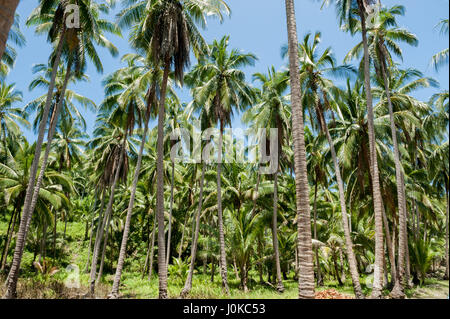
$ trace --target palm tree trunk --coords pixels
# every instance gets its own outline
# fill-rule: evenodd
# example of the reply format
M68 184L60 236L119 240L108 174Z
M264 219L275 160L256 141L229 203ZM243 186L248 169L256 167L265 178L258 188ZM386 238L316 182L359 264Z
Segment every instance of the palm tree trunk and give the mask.
M127 140L127 132L125 134L119 159L115 174L113 183L111 186L110 196L105 214L102 225L98 224L100 228L98 232L98 236L95 241L94 248L91 265L90 278L89 284L90 284L89 290L89 294L93 297L95 292L95 280L98 257L100 247L104 232L104 229L111 213L114 200L115 191L119 178L122 164L123 164L126 151L125 147Z
M353 245L349 228L348 217L345 198L343 179L342 180L339 164L336 153L334 143L332 139L326 122L324 116L320 103L319 103L318 107L319 111L319 118L321 118L330 149L335 170L336 180L338 185L340 205L341 207L341 215L345 238L347 256L355 295L357 299L363 299L364 295L362 291L359 279L359 274L353 249Z
M168 299L167 290L167 265L165 261L166 253L164 223L164 165L163 161L164 155L164 149L163 145L164 131L165 106L166 92L168 79L170 68L170 59L168 56L165 62L160 99L160 102L158 112L158 126L157 149L157 196L156 203L158 223L158 264L159 286L159 299Z
M100 235L100 230L102 223L102 219L105 201L106 193L106 188L104 188L102 192L102 196L100 208L99 213L98 223L96 233L96 237L95 235L96 240L94 244L94 247ZM93 233L94 222L95 210L95 206L94 208L92 226L90 237L88 252L88 255L85 268L85 272L88 273L89 271L90 259L92 243Z
M53 250L53 259L57 258L56 257L56 246L57 228L57 212L55 209L54 213L54 217L53 234L53 244L52 242Z
M385 210L383 205L383 222L385 231L386 241L386 245L388 253L390 265L391 276L391 280L394 286L398 278L397 277L397 272L395 256L395 250L393 246L393 242L391 238L388 220L386 214Z
M277 220L278 210L278 168L277 171L274 175L274 185L273 206L272 229L272 235L274 251L274 259L276 267L276 288L279 293L281 293L285 290L282 282L279 251L278 238L277 232L278 224Z
M96 283L97 285L99 283L103 274L104 263L107 245L109 237L109 231L111 220L111 214L109 214L107 219L105 233L105 237L103 241L103 245L102 252L100 260L100 264L99 269L97 276Z
M18 209L21 209L16 206L15 206L13 211L11 217L8 227L7 234L7 238L5 242L5 246L3 251L2 254L0 272L4 271L6 266L9 248L14 231L18 213Z
M0 0L0 54L0 58L3 56L6 46L10 29L14 21L15 13L17 7L19 3L19 0Z
M444 279L447 280L449 279L449 193L447 188L446 191L446 199L447 203L446 220L446 238L445 253L446 265L446 269Z
M175 165L173 160L172 162L172 166L171 185L170 206L169 215L169 222L167 240L166 264L167 265L169 265L170 257L170 252L172 225L173 210L174 192L174 179Z
M134 205L135 197L139 175L140 174L143 152L147 138L149 120L149 116L147 114L145 121L145 126L143 135L138 156L131 192L124 229L118 261L115 275L112 288L110 295L113 298L117 298L119 287L121 277L125 258L126 250L127 243L130 229L132 213Z
M37 174L44 136L54 90L57 71L60 61L63 42L64 44L65 31L63 30L60 37L53 66L51 78L47 95L44 111L39 128L39 134L36 142L34 158L30 170L29 179L19 229L17 235L15 250L11 267L6 284L7 290L4 298L13 299L17 297L16 289L20 266L21 261L26 240L27 233L29 228L29 220L31 220L32 215L30 211L30 207Z
M296 187L296 197L298 236L299 258L299 298L314 298L314 271L312 247L311 230L309 196L309 187L307 179L306 154L305 147L303 113L301 99L301 91L299 69L298 42L294 3L294 0L285 0L286 8L289 49L289 59L291 83L292 125L292 131L294 143L294 164Z
M193 234L193 240L191 250L191 259L189 271L184 287L180 295L183 299L187 296L192 288L192 281L196 257L200 226L200 220L202 208L203 198L203 194L204 180L206 168L206 163L202 163L202 174L200 182L200 189L199 198L198 209L195 221L195 230Z
M153 267L154 253L155 241L156 231L157 219L155 215L154 220L154 222L151 243L151 250L150 255L149 268L148 279L150 282L153 272Z
M224 122L220 121L220 130L219 139L218 154L217 177L217 188L218 210L219 237L220 255L220 271L222 279L222 286L224 290L227 295L229 294L229 290L227 276L227 268L225 247L224 228L223 222L222 205L221 182L222 155L223 141L223 123Z
M315 181L314 194L313 213L314 219L313 221L314 239L317 240L317 199L318 183L317 178ZM317 285L321 287L323 283L322 278L320 263L319 256L318 247L315 247L314 251L315 251L316 262L317 270ZM297 254L296 256L296 269L297 267Z
M405 242L405 237L406 209L404 206L405 200L404 188L402 185L402 179L403 169L401 164L394 116L389 87L385 62L384 60L380 61L382 74L383 76L385 92L387 98L389 113L391 131L394 149L394 157L396 176L396 180L398 204L399 224L399 242L398 261L398 280L395 280L395 284L391 294L392 297L396 299L402 299L405 297L404 290L405 257L405 249L407 249L403 243Z
M371 297L375 299L381 298L382 292L382 279L384 251L383 247L384 243L383 234L382 207L382 200L380 188L380 184L378 167L374 126L374 117L372 96L370 80L370 68L369 51L367 37L366 20L363 0L357 0L362 29L362 38L364 49L364 70L365 88L367 104L368 126L369 143L371 163L370 168L372 172L372 185L375 220L375 262L373 288Z

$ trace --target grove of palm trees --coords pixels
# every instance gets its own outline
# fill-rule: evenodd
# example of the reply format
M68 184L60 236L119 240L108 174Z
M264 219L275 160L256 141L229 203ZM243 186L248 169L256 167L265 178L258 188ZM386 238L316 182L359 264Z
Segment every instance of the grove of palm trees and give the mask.
M448 0L434 0L425 13L423 1L319 0L0 0L0 295L6 299L176 299L448 299L449 289L449 190ZM424 15L419 22L415 15L419 6Z

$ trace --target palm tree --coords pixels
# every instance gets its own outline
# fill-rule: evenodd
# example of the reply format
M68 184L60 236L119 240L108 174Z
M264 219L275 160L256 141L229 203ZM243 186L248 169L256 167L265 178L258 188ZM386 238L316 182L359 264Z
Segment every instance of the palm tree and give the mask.
M400 159L399 149L397 135L397 129L394 120L394 115L390 93L388 79L389 66L393 66L392 56L389 49L391 48L394 54L402 59L402 52L397 43L401 41L413 45L417 46L418 42L417 37L404 29L398 28L395 19L395 15L404 15L405 10L403 6L395 6L388 9L383 9L377 17L373 26L368 29L369 34L368 39L372 61L374 62L375 70L383 80L390 118L391 132L394 149L393 149L396 174L397 193L399 217L399 253L397 269L398 269L398 278L394 278L395 285L391 295L395 298L404 298L404 284L403 282L405 270L405 249L408 249L407 244L407 239L405 187L402 181L403 170ZM358 56L364 44L360 43L347 55L346 60L350 60L354 55Z
M166 249L164 227L164 217L163 148L163 133L167 85L170 71L173 67L176 80L183 84L183 75L184 69L189 63L189 56L191 47L197 57L207 52L206 44L195 24L206 25L206 16L213 15L222 18L222 12L229 13L229 9L223 0L217 1L210 0L206 1L189 0L185 1L173 0L159 0L153 1L143 0L136 4L130 3L130 7L125 9L120 13L121 25L129 26L137 24L132 33L132 45L136 48L145 51L156 67L163 67L163 75L160 96L160 104L158 110L157 171L157 200L158 236L158 261L159 283L159 296L162 300L167 298L167 278ZM147 4L151 3L151 7Z
M258 104L249 110L250 121L255 129L265 128L267 130L277 127L277 137L278 149L276 162L280 163L282 154L283 147L289 143L288 139L290 127L288 107L287 98L282 94L287 90L289 77L285 72L278 72L272 67L267 74L257 73L253 75L254 80L259 81L262 87L258 95ZM276 171L273 175L274 184L273 205L272 232L277 281L276 285L278 292L283 292L284 288L281 275L280 258L277 230L278 226L277 218L278 214L278 183L279 165L278 163ZM270 144L270 134L266 134L266 140L260 141L259 144L265 147Z
M127 68L122 71L127 72L135 72L136 78L132 80L131 85L121 94L125 96L123 97L136 99L136 103L145 103L146 107L143 115L144 119L144 131L141 139L141 143L134 175L130 198L127 213L126 221L124 229L117 267L112 290L110 295L113 299L117 297L121 275L125 258L126 248L134 203L137 187L138 179L141 172L142 156L147 139L150 116L155 114L157 103L158 105L157 89L160 84L160 73L158 69L149 69L145 66L137 66L132 63ZM145 97L140 96L145 89L146 83L152 83ZM136 56L130 61L136 61L143 60L143 57Z
M301 73L305 92L304 95L304 105L314 105L315 113L316 120L317 118L319 130L325 134L329 145L335 172L339 193L339 198L341 206L342 225L344 230L347 253L355 294L359 298L364 298L359 281L359 275L353 250L353 244L351 239L348 221L343 180L342 179L340 166L338 161L334 144L326 122L325 113L328 110L332 113L330 102L333 97L333 93L336 89L331 81L323 76L326 74L340 76L344 75L351 76L352 70L348 65L337 66L330 48L325 49L322 54L318 54L317 47L320 42L321 33L316 33L311 44L309 42L311 34L306 35L303 42L299 46L300 61L302 62Z
M220 261L222 282L223 288L227 294L229 293L226 262L224 232L222 211L221 176L223 144L223 134L225 126L231 123L231 118L235 108L241 111L251 104L254 98L254 93L247 83L245 83L245 75L239 68L254 64L256 57L252 54L242 54L237 50L227 51L229 38L228 36L221 38L220 42L214 41L210 48L210 54L205 61L196 66L193 72L197 78L202 79L203 84L193 90L194 97L199 105L204 105L205 111L211 119L211 123L219 123L219 135L217 165L217 195L220 253Z
M20 128L18 125L18 123L26 127L30 125L26 119L25 120L25 115L21 109L14 106L17 102L22 102L22 93L16 90L14 84L8 85L4 81L0 81L0 127L2 140L4 144L4 150L6 155L6 146L7 136L16 136L20 135Z
M309 187L307 177L306 151L304 135L304 126L301 96L301 87L299 70L298 45L297 29L295 15L294 0L285 0L288 36L290 79L291 93L292 117L292 133L294 145L294 162L296 189L296 200L298 236L299 264L300 269L299 274L299 298L314 298L314 270L312 246L309 195Z
M107 11L106 5L99 5L93 1L87 0L80 0L75 3L81 7L80 28L67 27L66 22L66 6L70 3L51 0L41 1L26 23L39 25L37 32L48 32L48 39L52 42L59 41L54 54L52 73L36 146L36 154L30 170L30 180L24 206L13 262L8 278L6 298L15 298L18 275L26 237L36 203L39 190L46 167L52 139L56 128L56 122L49 128L47 146L41 166L41 172L36 182L36 177L45 129L50 111L58 66L63 55L67 62L66 75L61 96L64 96L66 87L71 75L72 69L79 78L86 64L86 55L90 57L98 71L102 71L103 67L95 49L94 40L98 45L108 48L113 55L117 55L117 49L103 36L104 32L110 32L120 35L120 30L114 25L105 20L99 18L100 10ZM62 102L61 98L57 103L54 118L58 118Z
M0 24L0 57L2 57L5 50L6 44L11 26L13 25L15 14L16 9L19 3L19 0L0 0L0 6L2 9L0 12L0 17L2 22Z

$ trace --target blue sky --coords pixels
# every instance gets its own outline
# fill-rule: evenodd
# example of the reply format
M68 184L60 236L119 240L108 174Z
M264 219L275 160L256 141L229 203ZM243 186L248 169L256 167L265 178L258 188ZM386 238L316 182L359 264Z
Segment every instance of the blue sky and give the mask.
M251 82L251 74L258 72L266 72L268 68L273 65L278 69L286 66L286 62L280 57L280 49L287 41L284 0L228 0L232 13L231 18L226 18L222 24L212 18L203 34L208 43L230 34L230 47L253 53L258 57L257 65L245 69L247 80ZM413 67L438 80L440 84L440 89L424 89L417 92L414 96L422 100L428 100L431 95L441 89L449 89L448 64L437 73L429 66L429 61L434 54L449 46L448 37L440 34L435 26L442 18L448 18L449 0L413 0L403 1L383 0L383 5L390 6L402 3L406 8L406 15L398 19L399 25L406 28L416 34L420 40L418 48L402 45L404 55L403 68ZM299 40L308 32L320 31L322 35L322 49L331 46L337 60L341 62L348 51L360 40L360 36L353 37L339 30L334 7L321 9L321 1L307 0L295 0ZM18 12L21 18L21 29L27 40L26 46L19 49L16 64L7 79L7 83L16 83L16 89L23 91L23 105L46 92L39 89L28 91L28 86L33 77L31 69L34 64L47 63L51 48L45 36L35 36L33 27L26 28L25 21L33 9L38 4L38 0L22 0L19 5ZM106 75L123 66L120 61L120 57L132 51L128 44L126 35L122 38L110 35L110 40L116 45L120 52L118 57L114 58L105 50L98 49L104 64L104 73L99 75L91 64L86 71L91 82L71 85L71 89L90 98L99 104L104 97L101 82ZM82 110L88 126L87 132L91 133L94 126L95 114ZM179 95L184 102L190 102L188 91L182 90ZM25 130L25 136L31 141L35 141L35 134L31 131ZM239 116L235 116L233 127L241 126ZM115 19L113 13L110 19Z

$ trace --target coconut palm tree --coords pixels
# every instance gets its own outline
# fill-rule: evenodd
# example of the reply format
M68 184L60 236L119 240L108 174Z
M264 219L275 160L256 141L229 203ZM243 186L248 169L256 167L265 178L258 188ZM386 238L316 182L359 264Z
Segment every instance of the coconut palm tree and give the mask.
M289 60L292 114L292 132L294 148L294 163L296 187L296 200L298 235L299 265L300 269L299 274L299 298L314 298L314 273L311 230L310 215L309 192L309 187L307 177L307 168L304 133L303 109L302 109L300 76L299 72L298 43L297 30L294 4L294 0L285 0L287 21Z
M228 295L229 292L227 274L222 208L221 172L222 164L223 140L223 134L225 126L231 124L231 118L235 109L242 111L251 104L254 98L254 92L245 81L245 74L239 69L242 67L253 65L256 58L253 54L245 54L241 53L237 50L228 51L228 45L229 37L225 36L219 41L214 41L210 48L210 54L205 61L196 66L193 71L196 77L202 79L203 84L192 91L195 99L199 105L204 105L205 111L212 120L213 123L219 123L219 134L217 164L217 194L219 237L221 257L221 275L223 288Z
M167 279L166 248L164 228L164 218L163 149L163 133L167 85L170 72L173 66L175 80L183 83L184 68L189 64L189 55L192 49L197 58L207 51L206 44L195 25L206 26L206 16L211 15L217 16L222 20L222 13L229 14L229 9L224 1L206 1L190 0L186 1L172 0L162 0L152 1L144 0L137 3L131 2L129 7L120 12L120 25L129 26L136 25L131 35L132 39L132 45L136 48L145 51L155 66L164 68L160 96L160 104L158 109L157 178L157 205L158 227L158 267L160 284L159 289L159 297L163 299L167 298Z
M432 57L431 64L435 69L437 72L443 65L448 64L449 56L449 48L447 48L439 52ZM444 35L448 35L449 29L449 19L447 18L448 19L443 19L438 23L436 27L440 29L440 33Z
M18 275L28 228L30 224L40 186L46 167L52 139L56 128L56 121L48 130L47 148L42 162L40 174L37 180L36 178L45 130L52 102L57 70L62 56L66 61L66 75L61 96L65 96L65 89L73 71L79 77L86 65L87 55L93 62L98 71L102 71L103 67L95 49L94 42L103 47L108 48L113 55L117 55L117 49L104 36L104 32L111 32L120 35L120 30L113 24L99 17L101 11L107 11L107 5L98 5L95 1L87 0L73 0L80 8L80 26L77 28L66 25L67 5L72 4L67 1L43 0L31 15L26 24L38 25L37 32L47 33L51 43L58 42L57 48L52 56L53 64L52 73L36 146L36 154L30 170L30 180L24 206L24 210L16 244L16 248L12 266L8 278L6 298L15 298ZM62 102L60 98L56 106L55 118L58 118Z

